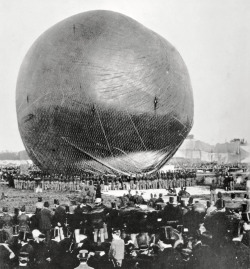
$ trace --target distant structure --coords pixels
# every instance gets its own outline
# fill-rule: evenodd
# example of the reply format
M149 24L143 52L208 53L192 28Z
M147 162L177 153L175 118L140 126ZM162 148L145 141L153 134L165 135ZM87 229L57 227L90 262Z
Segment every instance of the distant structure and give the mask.
M248 144L246 140L243 138L244 139L237 138L235 138L230 141L231 143L238 142L242 145L247 145Z
M229 163L250 163L250 147L244 139L234 139L229 142L231 143L217 143L215 146L196 139L190 134L184 141L174 156L170 163L172 163L176 160L183 161L200 162L204 162Z

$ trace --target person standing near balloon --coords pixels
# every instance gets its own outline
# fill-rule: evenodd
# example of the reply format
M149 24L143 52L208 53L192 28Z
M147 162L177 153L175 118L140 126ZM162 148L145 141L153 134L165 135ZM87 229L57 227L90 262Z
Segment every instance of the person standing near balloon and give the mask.
M210 201L211 205L213 201L215 204L216 200L216 185L214 180L212 180L212 184L210 186Z

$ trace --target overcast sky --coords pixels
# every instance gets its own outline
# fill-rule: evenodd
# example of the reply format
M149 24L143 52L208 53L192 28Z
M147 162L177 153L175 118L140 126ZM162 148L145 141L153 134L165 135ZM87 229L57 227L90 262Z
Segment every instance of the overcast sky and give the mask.
M37 37L54 24L72 15L90 10L102 9L117 11L133 18L162 36L175 46L182 56L188 68L192 84L194 96L194 125L191 132L196 138L212 144L228 141L233 138L246 138L250 143L250 87L250 0L121 0L0 0L0 146L0 150L20 150L24 148L18 131L15 104L15 89L18 72L22 61L27 51Z

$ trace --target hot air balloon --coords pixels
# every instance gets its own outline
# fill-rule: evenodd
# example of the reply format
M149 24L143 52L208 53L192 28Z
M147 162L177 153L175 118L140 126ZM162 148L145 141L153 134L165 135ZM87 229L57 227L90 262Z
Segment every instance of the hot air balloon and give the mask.
M81 171L94 173L129 174L153 173L158 170L171 158L188 134L193 124L193 96L189 75L185 64L177 50L166 40L162 37L131 18L116 12L98 10L81 13L68 18L58 23L47 30L36 40L27 53L20 68L16 89L16 105L18 124L21 137L28 154L35 164L43 170L59 173L77 173Z

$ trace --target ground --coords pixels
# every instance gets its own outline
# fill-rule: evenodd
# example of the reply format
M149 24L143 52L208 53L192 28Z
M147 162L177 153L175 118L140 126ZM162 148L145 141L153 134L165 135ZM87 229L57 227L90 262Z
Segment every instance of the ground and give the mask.
M0 184L0 195L4 192L5 198L0 201L0 211L4 206L8 206L10 213L14 212L14 208L21 208L24 204L26 207L26 212L30 213L35 212L35 204L39 196L43 197L43 201L49 201L50 205L54 205L54 199L58 199L61 203L70 205L70 200L72 200L75 196L80 195L76 192L73 193L68 191L64 192L46 191L40 193L36 193L30 190L22 190L10 188L5 184ZM192 187L188 187L187 190L191 195L194 199L194 201L199 201L205 204L210 198L210 191L209 186L194 186ZM116 201L119 203L119 197L124 194L129 193L125 190L115 190L115 191L102 192L102 196L105 205L110 206L111 201ZM151 193L159 195L161 193L163 194L163 198L166 203L169 199L168 192L164 189L151 189L149 190L138 190L139 194L142 193L145 200L149 199ZM236 200L240 201L244 198L245 191L235 191L236 195ZM223 199L227 201L230 199L230 192L226 192L222 189L218 189L217 192L220 191L223 193ZM182 198L187 202L189 198ZM135 190L132 190L132 194L135 194ZM181 189L177 188L177 193ZM176 203L176 196L175 201Z

